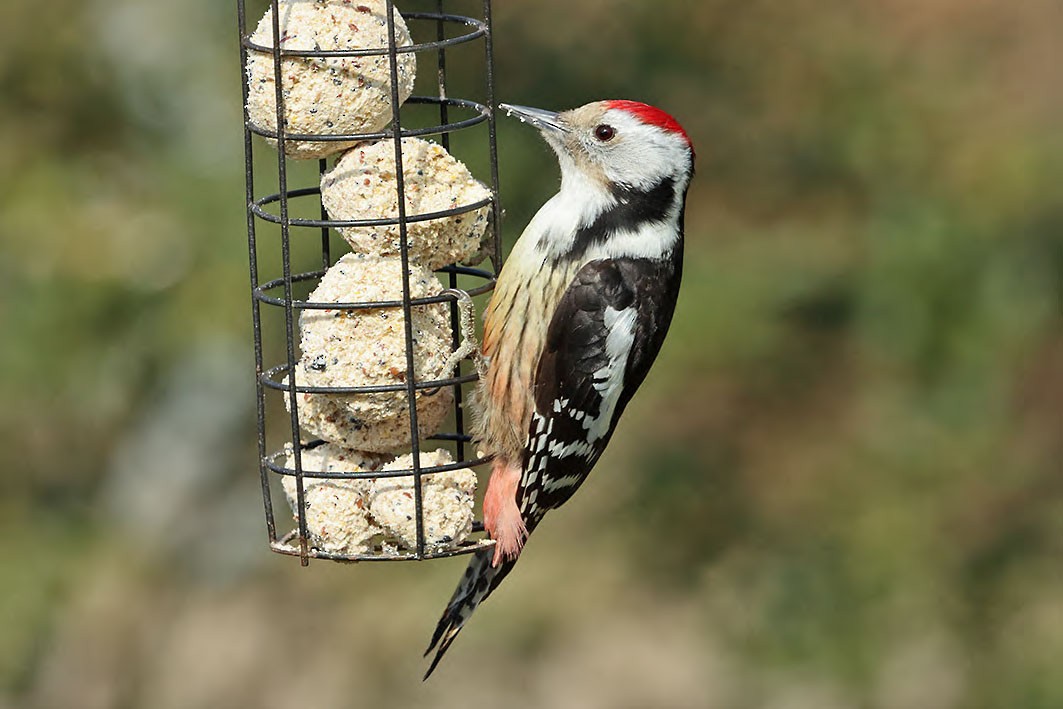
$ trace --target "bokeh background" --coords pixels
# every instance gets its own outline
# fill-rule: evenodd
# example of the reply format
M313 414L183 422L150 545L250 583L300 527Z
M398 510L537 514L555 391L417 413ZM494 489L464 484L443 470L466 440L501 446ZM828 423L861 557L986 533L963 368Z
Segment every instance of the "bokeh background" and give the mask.
M0 708L447 707L710 707L722 709L1053 709L1063 706L1063 106L1063 12L1057 0L546 0L496 3L498 99L558 109L605 97L636 98L663 106L684 122L698 147L698 175L689 194L685 284L671 338L590 483L537 533L516 573L479 612L430 683L421 684L421 650L465 562L349 566L299 562L267 552L256 468L235 2L219 0L5 0L0 9ZM553 159L528 130L506 122L499 132L507 246L556 185ZM457 88L479 83L476 52L454 63ZM486 179L483 151L462 155ZM447 1L456 11L476 12L477 2Z

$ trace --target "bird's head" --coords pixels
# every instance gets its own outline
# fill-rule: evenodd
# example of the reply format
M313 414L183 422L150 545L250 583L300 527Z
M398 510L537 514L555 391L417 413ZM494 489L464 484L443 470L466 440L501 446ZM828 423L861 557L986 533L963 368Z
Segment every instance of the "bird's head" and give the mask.
M603 100L560 113L521 106L501 104L505 111L538 129L546 141L556 151L561 167L563 184L573 179L599 186L604 190L617 187L639 190L647 190L669 178L677 186L684 188L693 173L694 153L693 144L683 128L672 116L660 109L643 103L625 100Z

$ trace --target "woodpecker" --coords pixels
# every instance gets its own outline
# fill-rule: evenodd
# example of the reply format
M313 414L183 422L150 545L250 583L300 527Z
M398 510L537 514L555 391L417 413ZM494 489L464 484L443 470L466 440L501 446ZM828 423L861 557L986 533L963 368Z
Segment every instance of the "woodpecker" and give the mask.
M672 319L681 280L685 197L694 169L694 147L688 135L672 116L647 104L625 100L605 100L560 113L502 103L501 109L535 128L557 155L561 171L561 190L543 205L520 237L501 271L485 316L482 351L487 367L478 392L479 410L474 436L482 450L493 455L492 473L484 501L484 526L495 545L474 555L439 622L425 655L437 649L425 678L431 674L472 613L512 569L527 538L548 511L565 503L585 480L608 443L619 418L657 356Z

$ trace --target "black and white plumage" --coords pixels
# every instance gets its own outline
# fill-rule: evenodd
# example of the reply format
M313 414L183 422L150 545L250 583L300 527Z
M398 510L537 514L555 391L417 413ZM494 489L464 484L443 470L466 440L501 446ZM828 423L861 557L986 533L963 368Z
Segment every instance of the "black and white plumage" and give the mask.
M693 171L693 148L685 132L673 118L653 107L629 101L602 101L561 114L519 107L504 108L538 128L557 154L562 168L562 188L537 214L518 241L502 271L486 315L483 351L489 367L480 392L481 417L477 443L496 458L484 505L484 525L497 545L474 556L441 618L428 649L436 651L428 677L474 610L511 571L526 539L547 512L565 503L586 479L611 438L619 418L656 359L673 316L681 278L685 194Z
M671 320L680 280L681 246L668 259L604 259L590 262L581 268L555 310L535 377L534 404L519 495L521 513L535 516L560 506L578 489L605 448L623 410L644 379L661 346Z

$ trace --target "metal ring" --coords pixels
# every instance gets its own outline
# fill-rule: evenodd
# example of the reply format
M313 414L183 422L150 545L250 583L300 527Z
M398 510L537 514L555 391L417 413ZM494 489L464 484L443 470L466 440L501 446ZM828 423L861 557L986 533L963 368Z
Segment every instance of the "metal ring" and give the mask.
M313 471L302 469L302 478L352 480L379 479L403 477L413 477L418 474L412 469L347 472L335 472ZM484 464L491 461L491 456L483 456L473 459L454 462L436 466L428 466L420 468L420 474L425 475L452 471ZM281 476L296 477L297 473L294 468L288 468L276 462L280 457L291 455L286 451L281 450L270 455L262 462L273 472ZM318 447L314 444L310 449Z
M401 392L407 391L409 385L404 382L395 384L346 387L330 386L312 386L296 385L295 389L296 393L347 395ZM288 393L291 389L290 385L273 378L282 374L287 375L289 369L287 364L281 364L268 369L259 375L259 380L264 387ZM414 382L414 388L419 391L459 385L469 383L477 380L478 376L473 373L458 377L420 382Z
M288 225L296 227L321 228L371 227L399 225L398 217L352 220L336 220L297 218L289 218ZM414 223L434 220L469 213L492 204L493 195L475 202L447 209L407 216L406 223ZM281 217L264 209L264 205L280 202L281 193L272 193L254 201L250 207L251 211L263 220L278 224L282 222ZM320 195L320 187L310 187L288 191L289 205L293 198Z
M403 307L403 300L374 301L349 303L333 303L292 300L291 307L297 310L345 310L395 309ZM482 285L467 291L470 296L477 296L491 291L495 284L495 277L487 271L471 267L452 265L438 270L441 272L483 278L486 282ZM266 295L267 291L277 288L283 288L285 279L281 277L261 284L252 289L254 299L259 302L286 308L288 302L285 298ZM421 306L456 301L456 297L445 292L438 295L421 298L410 299L410 306ZM291 276L292 283L308 281L321 278L327 271L317 271L295 274Z
M465 99L418 96L410 96L403 105L444 105L472 110L476 113L473 117L458 121L442 124L437 124L426 127L399 130L402 138L425 136L456 132L479 124L488 120L491 110L485 105L475 101ZM334 142L338 141L355 142L368 142L393 137L391 129L370 133L336 134L309 134L284 132L285 141ZM277 139L278 135L276 129L267 129L248 120L244 123L250 132L268 138Z
M464 433L438 433L425 437L428 440L435 440L468 443L472 441L472 436ZM493 456L489 456L483 460L487 460L493 458Z
M400 554L388 554L384 552L364 554L348 554L321 550L311 547L306 551L306 556L313 558L352 562L365 561L411 561L443 558L473 553L493 547L496 542L486 537L474 540L468 540L456 548L417 554L416 550ZM292 540L298 538L298 529L294 529L276 541L270 541L270 547L272 551L293 556L303 556L300 545L292 545ZM474 533L482 532L482 524L480 530L474 525Z
M394 48L397 54L413 53L440 49L470 42L486 35L487 27L483 21L464 16L442 13L411 12L399 14L406 20L429 20L461 25L474 28L473 31L452 38L408 45ZM348 57L387 56L390 52L389 47L345 50L291 50L281 48L277 54L282 57ZM255 44L249 36L243 36L242 45L252 52L271 55L275 55L275 47Z

